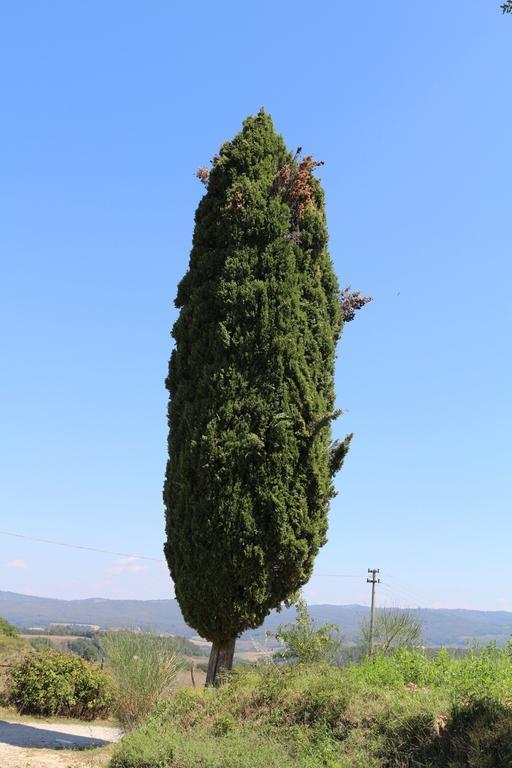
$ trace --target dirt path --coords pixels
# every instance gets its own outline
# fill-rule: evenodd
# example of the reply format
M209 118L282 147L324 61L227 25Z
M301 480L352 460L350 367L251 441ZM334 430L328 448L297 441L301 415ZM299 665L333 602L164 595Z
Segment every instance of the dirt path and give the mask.
M118 729L100 726L79 724L46 723L37 721L27 722L0 720L0 768L98 768L107 763L108 757L104 749L99 749L119 740L121 735Z

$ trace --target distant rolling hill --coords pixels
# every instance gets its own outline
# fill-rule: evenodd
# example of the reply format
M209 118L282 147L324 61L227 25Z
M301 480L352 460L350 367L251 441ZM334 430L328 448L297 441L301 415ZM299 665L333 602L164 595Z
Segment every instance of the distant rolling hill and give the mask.
M81 600L63 600L30 596L16 593L0 591L0 615L19 627L46 626L51 623L73 624L96 624L103 628L136 627L146 630L167 632L191 638L196 634L184 621L176 600L112 600L97 598ZM512 637L512 613L503 611L478 611L459 609L416 609L423 626L425 644L439 646L444 645L463 646L469 641L504 643ZM310 605L310 612L318 623L333 623L339 625L343 637L349 641L357 640L361 620L368 615L368 608L360 605ZM285 609L280 613L273 611L260 629L246 633L245 637L262 638L266 630L273 631L278 624L293 621L294 609Z

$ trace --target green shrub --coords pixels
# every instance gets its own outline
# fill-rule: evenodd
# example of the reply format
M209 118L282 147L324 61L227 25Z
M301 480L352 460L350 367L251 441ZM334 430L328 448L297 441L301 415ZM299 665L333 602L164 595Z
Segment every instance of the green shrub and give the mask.
M338 626L333 624L325 624L318 627L310 614L306 602L302 597L296 601L296 618L294 623L279 625L276 631L272 636L282 644L283 648L275 653L275 657L302 663L313 663L332 660L337 653L340 643L334 635L339 632Z
M380 700L380 705L372 708L372 720L369 732L374 751L380 756L383 765L407 768L426 768L430 766L440 767L445 764L438 762L441 751L439 708L439 699L427 690L398 690Z
M0 635L0 662L3 664L12 664L18 662L26 653L30 651L30 644L22 638L9 636Z
M450 668L457 662L452 662L446 652L441 651L431 659L420 650L401 648L391 653L377 653L370 659L366 659L360 664L351 664L345 669L346 680L351 680L358 685L363 683L375 688L400 688L406 685L411 685L421 687L446 684Z
M117 748L111 762L111 768L168 768L174 753L175 743L175 735L174 730L170 728L157 716L153 716L135 730L127 734Z
M485 648L473 649L462 659L452 662L447 668L452 701L455 708L482 702L494 702L504 704L512 702L512 666L511 645L499 649L492 643Z
M169 652L169 645L164 638L127 631L109 632L101 637L101 643L106 665L111 673L113 681L113 711L124 728L132 728L151 714L158 702L168 697L173 687L179 663L177 655L173 652Z
M512 764L512 711L510 707L487 701L479 701L463 708L458 708L453 711L444 736L446 763L451 768L510 768Z
M265 708L269 711L268 719L273 725L282 726L305 725L319 727L325 726L335 731L342 728L342 719L350 698L349 689L340 670L324 664L315 665L296 665L284 667L266 666L259 671L256 685L250 693L251 706L257 705ZM240 681L251 679L240 674L228 683L228 690L232 689L235 699L240 686Z
M0 705L8 705L9 671L11 665L19 663L22 658L32 651L28 642L22 638L3 635L0 634Z
M0 636L5 636L14 638L18 637L18 632L15 626L11 624L4 618L0 617Z
M54 649L45 649L29 655L18 664L11 673L9 691L9 700L19 712L41 715L59 715L89 720L108 713L111 702L111 692L108 678L101 670L72 655L65 655Z
M55 649L55 643L51 641L48 637L36 637L29 640L31 646L35 651L39 650L51 648Z

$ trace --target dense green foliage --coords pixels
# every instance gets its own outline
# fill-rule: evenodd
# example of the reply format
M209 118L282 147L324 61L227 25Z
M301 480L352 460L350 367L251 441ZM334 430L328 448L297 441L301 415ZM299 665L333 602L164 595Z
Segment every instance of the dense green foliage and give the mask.
M0 636L12 637L14 638L18 637L18 632L15 626L11 624L4 618L0 617Z
M41 715L58 715L89 720L108 713L111 702L110 683L108 677L98 668L71 654L63 654L53 649L44 649L26 656L12 671L9 692L9 700L19 712Z
M336 342L343 326L340 293L327 248L327 232L322 187L312 173L317 165L311 158L291 154L275 130L270 117L262 111L245 121L241 133L223 145L211 169L198 172L208 188L197 209L189 268L179 286L175 305L181 310L172 332L176 343L169 365L169 459L164 490L167 524L166 556L185 620L207 639L222 643L260 625L270 610L289 598L310 578L315 555L326 539L328 503L333 494L333 476L342 464L350 439L331 445L330 422L335 418L333 377Z
M123 739L115 754L112 768L355 768L510 768L512 762L512 657L509 647L501 650L491 647L456 661L443 651L431 660L416 650L404 650L342 669L321 665L264 666L234 672L221 689L181 690L168 702L160 706L147 722Z

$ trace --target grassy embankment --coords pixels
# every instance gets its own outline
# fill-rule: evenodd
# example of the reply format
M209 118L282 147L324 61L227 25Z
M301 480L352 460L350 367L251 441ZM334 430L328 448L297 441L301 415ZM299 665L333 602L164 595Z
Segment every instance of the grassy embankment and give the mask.
M512 656L510 648L490 649L461 658L451 658L443 651L432 659L417 651L402 651L343 668L326 665L277 665L270 663L238 668L220 690L204 689L179 690L159 704L154 714L126 735L121 745L114 749L112 768L313 768L483 768L512 768ZM14 637L0 637L0 658L4 663L33 652L27 642ZM90 755L99 761L109 759L110 748ZM189 670L185 669L183 682L190 684Z
M512 762L512 657L509 649L489 649L462 659L451 659L443 651L432 660L415 651L400 651L395 654L341 669L325 665L263 665L234 672L220 690L180 690L169 701L159 705L154 715L126 736L114 754L112 768L318 768L511 768Z

